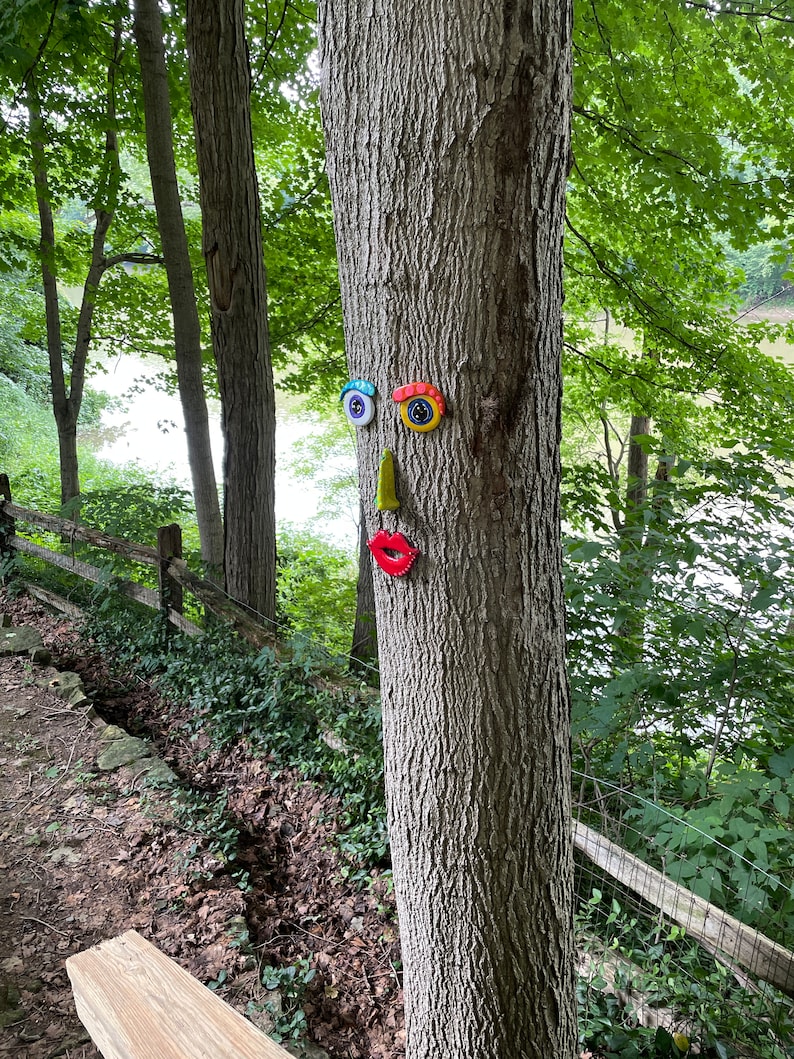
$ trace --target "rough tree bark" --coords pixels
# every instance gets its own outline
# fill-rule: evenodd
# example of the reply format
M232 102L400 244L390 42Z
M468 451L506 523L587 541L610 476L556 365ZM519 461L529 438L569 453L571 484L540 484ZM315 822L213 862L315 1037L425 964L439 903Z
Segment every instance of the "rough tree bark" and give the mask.
M217 365L225 442L224 474L225 574L227 593L271 621L275 614L275 405L269 342L260 210L250 119L250 71L245 33L243 0L188 0L186 25L194 122L196 131L204 252L210 293L213 346Z
M367 666L377 661L377 635L375 609L373 571L367 544L366 515L363 502L360 506L358 551L359 563L359 570L357 582L356 613L350 655L352 664L351 668L355 669L358 662Z
M383 708L388 811L405 971L408 1059L573 1058L577 1042L573 958L569 731L559 517L559 478L562 231L569 148L571 10L567 0L433 0L362 4L355 0L321 0L322 106L336 225L350 373L377 386L375 419L358 430L359 474L369 533L400 531L421 554L403 577L374 569ZM439 388L448 406L435 430L408 430L392 397L393 389L418 380ZM400 508L377 511L372 502L384 449L393 452Z
M223 568L223 527L210 442L209 421L202 372L201 331L189 252L182 211L174 157L170 101L162 29L162 18L158 0L134 0L134 31L140 63L149 167L172 309L178 388L185 421L185 432L203 561L211 573L220 574Z

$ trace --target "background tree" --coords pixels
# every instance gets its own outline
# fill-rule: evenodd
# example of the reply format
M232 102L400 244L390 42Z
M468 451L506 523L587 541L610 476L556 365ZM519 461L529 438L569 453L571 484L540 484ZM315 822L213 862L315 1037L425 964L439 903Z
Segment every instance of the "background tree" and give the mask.
M30 197L19 180L19 166L26 157L41 230L37 251L42 280L53 410L58 430L62 504L74 500L80 493L77 448L77 430L102 278L115 266L154 260L151 254L111 246L110 233L119 206L122 180L118 139L118 93L123 51L120 10L112 5L109 26L99 11L84 16L46 4L10 5L4 9L0 26L4 39L15 42L3 72L6 85L17 89L7 114L7 149L17 152L17 175L8 188L16 201L5 198L6 205L20 206ZM78 311L69 328L64 326L64 310L58 285L75 281L76 273L68 258L76 246L59 245L55 216L75 187L79 187L94 224L72 226L73 244L80 244L87 267L80 282L82 292ZM73 343L69 357L64 356L70 338Z
M475 3L393 4L365 18L356 3L333 0L320 6L324 120L336 226L350 373L377 386L376 419L359 431L360 482L370 532L400 529L421 554L405 578L375 570L389 826L404 957L408 1056L572 1057L576 1042L572 952L568 713L559 537L559 448L562 225L569 156L570 10L567 4L540 0L488 7ZM407 430L390 395L394 387L421 379L442 390L450 408L435 432ZM401 505L397 512L375 512L371 504L383 449L395 453ZM390 535L388 548L407 549Z
M268 330L266 285L261 232L261 215L250 120L250 74L242 0L188 0L186 26L199 174L204 253L210 290L212 338L218 372L225 446L224 468L225 578L228 593L268 620L275 617L275 405Z
M209 421L203 381L201 325L197 306L192 267L183 216L173 148L171 111L159 0L134 0L134 29L139 58L144 105L148 162L173 315L174 346L179 394L184 416L186 438L203 560L216 575L221 575L223 568L223 527L214 470L209 430Z

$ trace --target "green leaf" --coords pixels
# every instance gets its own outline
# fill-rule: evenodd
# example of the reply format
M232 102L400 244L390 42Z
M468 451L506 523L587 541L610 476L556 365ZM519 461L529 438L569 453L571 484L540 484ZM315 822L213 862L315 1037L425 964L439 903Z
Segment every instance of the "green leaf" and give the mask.
M784 754L774 754L769 759L768 766L770 771L776 776L783 778L789 778L794 770L794 745L788 748Z
M749 605L752 610L759 611L767 610L772 604L778 601L779 595L779 589L775 586L770 586L758 592L751 600Z

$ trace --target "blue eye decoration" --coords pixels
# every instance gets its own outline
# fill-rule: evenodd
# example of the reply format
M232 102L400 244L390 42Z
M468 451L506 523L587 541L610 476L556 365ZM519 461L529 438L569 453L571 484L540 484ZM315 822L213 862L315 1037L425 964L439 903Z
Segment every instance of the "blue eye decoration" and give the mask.
M357 379L349 382L344 386L340 396L344 412L348 420L356 427L364 426L371 422L375 413L375 405L374 398L376 391L375 385L366 380Z

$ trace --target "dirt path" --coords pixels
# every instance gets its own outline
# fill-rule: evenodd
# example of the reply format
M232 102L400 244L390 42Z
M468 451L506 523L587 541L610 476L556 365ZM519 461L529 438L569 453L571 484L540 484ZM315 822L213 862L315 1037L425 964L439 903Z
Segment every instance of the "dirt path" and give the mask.
M303 1035L307 1031L331 1057L400 1057L403 1053L399 950L393 910L376 876L370 892L354 892L343 882L333 844L332 799L290 776L270 777L265 766L239 748L231 755L192 763L195 782L220 785L245 838L238 861L250 874L245 892L237 886L200 825L194 827L176 803L174 790L147 787L133 765L105 771L96 765L107 720L91 719L36 683L43 673L25 657L0 658L0 1055L20 1059L99 1059L77 1018L63 962L69 955L130 928L136 929L205 983L224 982L219 994L265 1029L272 1025L272 1006ZM76 663L83 646L70 624L44 612L28 600L10 601L0 593L0 611L12 612L14 624L35 625L57 661ZM86 682L99 714L117 720L120 700L140 715L159 713L156 698L147 688L114 687L106 674L103 694ZM270 994L262 982L262 965L302 967L300 997ZM180 773L189 767L175 746L154 748Z

